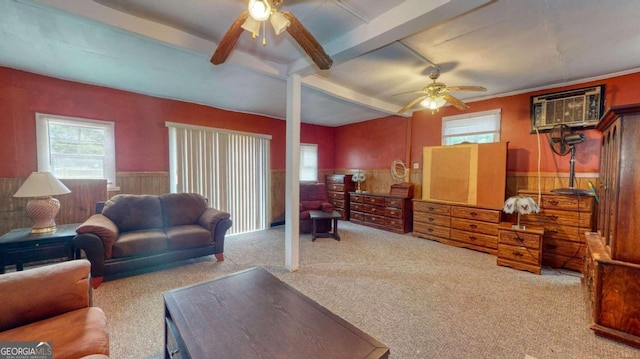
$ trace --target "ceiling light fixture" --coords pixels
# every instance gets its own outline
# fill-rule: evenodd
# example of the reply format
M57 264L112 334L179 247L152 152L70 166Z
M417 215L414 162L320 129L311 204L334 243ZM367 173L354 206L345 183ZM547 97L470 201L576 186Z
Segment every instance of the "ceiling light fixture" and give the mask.
M421 101L421 106L424 106L423 107L431 110L435 110L441 107L446 104L446 100L444 98L440 97L428 97Z
M271 13L271 6L268 0L250 0L249 2L248 9L251 17L257 21L264 21L268 19Z

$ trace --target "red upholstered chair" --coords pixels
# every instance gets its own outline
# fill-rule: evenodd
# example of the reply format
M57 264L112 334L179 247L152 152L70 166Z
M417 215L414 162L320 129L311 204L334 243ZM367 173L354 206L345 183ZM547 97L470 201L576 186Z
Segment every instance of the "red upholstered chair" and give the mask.
M309 211L314 210L321 210L327 212L333 211L333 207L329 200L326 185L323 183L300 183L300 233L311 233L312 229L312 220L311 222ZM329 232L331 229L331 219L321 220L317 220L317 232Z

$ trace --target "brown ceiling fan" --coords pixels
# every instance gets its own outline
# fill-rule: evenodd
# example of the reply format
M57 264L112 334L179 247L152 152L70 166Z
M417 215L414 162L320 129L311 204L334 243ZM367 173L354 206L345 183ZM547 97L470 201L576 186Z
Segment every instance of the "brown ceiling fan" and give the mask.
M289 12L280 12L276 8L283 0L249 0L248 10L241 13L238 17L231 25L228 30L219 43L210 61L215 65L224 63L232 50L243 30L251 32L254 39L259 36L260 26L264 30L266 27L265 21L269 20L277 35L286 30L297 42L319 68L325 70L330 68L333 62L331 58L313 36L301 23L296 17ZM263 45L266 43L263 37Z
M459 110L465 110L470 107L454 96L450 94L451 92L462 91L486 91L486 88L479 86L452 86L448 87L444 83L436 82L440 75L440 71L436 69L428 75L433 82L424 87L422 90L413 91L397 94L394 96L411 93L418 93L423 95L416 98L403 107L397 114L401 114L419 103L424 107L433 111L436 110L448 102Z

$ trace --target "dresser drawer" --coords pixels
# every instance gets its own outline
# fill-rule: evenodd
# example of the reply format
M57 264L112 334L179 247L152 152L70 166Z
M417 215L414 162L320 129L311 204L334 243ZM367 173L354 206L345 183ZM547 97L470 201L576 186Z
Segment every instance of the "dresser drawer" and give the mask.
M586 245L582 243L570 241L547 237L543 237L543 253L551 255L558 255L568 257L584 258L585 250Z
M524 217L527 223L533 223L543 227L547 224L553 224L587 228L591 228L592 218L591 213L585 212L576 212L557 210L546 210L546 209L539 212L521 216L521 222Z
M577 227L557 224L551 223L544 223L543 227L545 231L545 236L568 240L576 242L585 242L584 237L584 232L591 232L591 227ZM521 223L526 224L538 224L534 222L523 221L521 216Z
M450 232L450 239L465 243L472 244L478 246L489 248L495 250L498 246L497 237L483 234L465 231L452 228Z
M414 223L417 222L427 223L440 226L445 226L450 227L451 218L450 216L419 212L414 212L413 216L414 220Z
M414 233L440 237L449 239L450 235L450 229L448 226L446 227L429 224L425 223L415 222L414 221L413 228Z
M344 184L338 184L332 183L334 184L327 184L327 190L329 191L344 192L344 188L345 188Z
M352 211L356 211L363 212L365 211L365 207L367 207L369 206L361 203L353 202L351 202L350 205L350 210Z
M345 180L345 176L343 175L327 175L325 178L326 183L329 184L344 184Z
M354 193L350 193L350 201L353 202L363 203L364 201L364 197L362 194Z
M345 209L345 205L344 201L340 200L333 200L331 201L335 210L340 209Z
M578 211L591 212L593 208L593 197L589 196L572 196L550 195L546 195L542 197L541 205L540 207L546 210L549 209L556 209Z
M451 220L451 227L457 229L474 232L475 233L481 233L496 236L497 238L498 232L498 223L492 223L484 222L452 217Z
M450 215L451 211L451 206L449 205L420 201L413 201L414 212L434 213L437 214L446 215Z
M541 236L536 234L526 233L515 231L503 230L499 230L499 242L501 245L503 244L515 246L524 246L528 248L538 250L540 247Z
M470 219L495 223L500 223L501 213L500 211L467 207L459 207L455 206L451 208L451 215L455 217Z
M393 208L402 209L404 208L405 199L401 198L394 198L386 197L385 200L385 206Z
M365 220L365 214L361 212L353 212L355 211L352 204L350 215L351 220L354 220L364 222Z
M396 218L404 218L405 214L403 210L401 209L395 208L391 208L387 207L386 209L385 207L385 214L387 217Z
M345 198L345 194L342 192L328 192L328 196L330 200L339 200L343 201Z
M501 258L523 263L534 265L539 265L540 261L540 254L539 250L535 250L520 246L515 246L505 245L501 244L498 248L498 257Z
M383 207L385 206L385 199L384 197L372 196L364 195L363 198L362 202L368 204Z

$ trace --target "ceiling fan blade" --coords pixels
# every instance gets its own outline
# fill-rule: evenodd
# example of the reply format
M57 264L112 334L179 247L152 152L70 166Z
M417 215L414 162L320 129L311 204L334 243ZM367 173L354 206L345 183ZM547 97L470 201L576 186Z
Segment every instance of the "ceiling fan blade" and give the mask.
M470 107L465 104L465 103L453 96L447 93L445 93L442 95L444 99L455 107L460 110L466 110Z
M323 70L329 69L332 65L333 61L330 56L326 53L322 47L309 31L307 30L297 18L289 12L281 12L291 23L287 30L291 36L295 39L302 48L319 68Z
M487 89L483 87L479 86L452 86L450 87L446 87L445 91L449 92L462 91L487 91Z
M242 29L242 25L249 15L249 11L245 11L238 16L238 17L231 25L221 40L218 44L216 50L211 58L210 62L216 65L224 63L228 57L234 46L236 42L244 30Z
M427 94L427 92L423 90L413 90L415 91L411 91L399 93L392 95L393 96L397 96L407 94L415 94L413 93Z
M428 96L424 95L426 96L421 96L413 100L406 105L400 110L396 113L398 114L402 114L403 113L415 105L419 102L425 99Z

